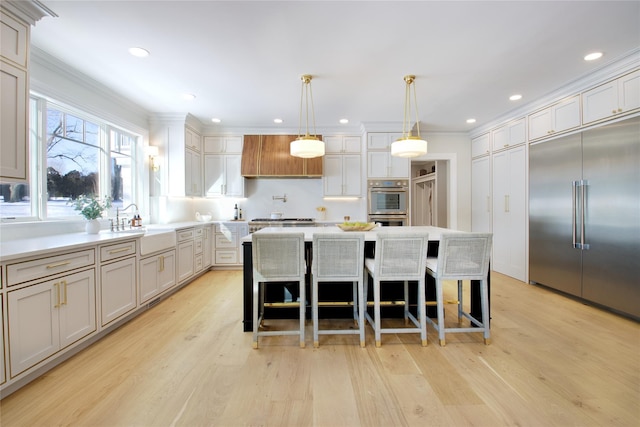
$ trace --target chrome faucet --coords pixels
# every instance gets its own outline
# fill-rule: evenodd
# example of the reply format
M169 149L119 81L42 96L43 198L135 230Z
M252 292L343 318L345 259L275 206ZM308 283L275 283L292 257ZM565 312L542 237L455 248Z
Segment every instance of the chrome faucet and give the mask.
M119 215L120 209L116 207L116 231L120 231L120 219ZM139 209L135 203L132 203L127 206L124 208L120 210L124 212L132 206L136 208L136 210L140 210ZM124 222L123 222L122 226L122 230L124 230L125 229ZM112 232L113 230L113 225L112 227Z

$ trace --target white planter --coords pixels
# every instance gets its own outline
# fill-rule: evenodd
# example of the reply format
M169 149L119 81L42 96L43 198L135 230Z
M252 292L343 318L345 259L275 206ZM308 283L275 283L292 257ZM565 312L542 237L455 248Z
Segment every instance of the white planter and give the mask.
M85 227L86 232L89 234L98 234L100 230L100 222L96 219L92 219L94 220L87 220Z

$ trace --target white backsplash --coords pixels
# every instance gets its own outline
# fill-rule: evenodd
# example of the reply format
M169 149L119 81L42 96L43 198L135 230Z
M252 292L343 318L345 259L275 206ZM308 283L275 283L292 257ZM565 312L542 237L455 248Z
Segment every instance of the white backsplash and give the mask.
M242 212L244 220L269 217L272 211L283 212L283 217L292 218L313 218L317 220L336 221L342 221L344 216L350 216L352 220L366 220L366 197L355 200L324 200L322 196L322 179L245 179L245 198L188 198L166 197L152 197L151 205L154 223L165 223L195 220L195 212L206 213L211 212L214 220L233 220L234 206L237 203ZM286 195L287 201L273 200L273 196L280 197ZM316 209L322 206L326 208L324 216Z

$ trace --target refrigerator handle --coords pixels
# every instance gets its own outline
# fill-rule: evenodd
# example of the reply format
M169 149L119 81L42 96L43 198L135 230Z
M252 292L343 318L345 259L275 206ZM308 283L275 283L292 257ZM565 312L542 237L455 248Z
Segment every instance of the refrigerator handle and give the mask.
M580 185L580 190L581 194L580 196L581 200L580 213L580 219L581 223L580 228L581 228L580 233L580 239L581 241L580 246L582 250L589 250L589 244L584 242L586 241L585 232L585 220L587 204L586 199L586 195L587 193L586 188L588 184L588 180L581 180Z
M578 181L572 181L572 244L573 248L578 248L577 240L576 238L577 232L576 225L577 227L576 221L577 199L577 191Z

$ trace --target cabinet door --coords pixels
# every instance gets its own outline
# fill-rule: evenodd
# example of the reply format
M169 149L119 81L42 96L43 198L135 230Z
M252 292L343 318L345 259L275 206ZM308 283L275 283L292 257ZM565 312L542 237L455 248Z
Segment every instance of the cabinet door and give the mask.
M224 178L224 156L220 155L211 155L209 154L204 156L204 186L205 196L211 197L224 196L224 187L225 183Z
M410 159L401 157L391 156L389 153L390 163L390 171L388 176L392 178L408 178L410 174Z
M471 142L471 146L472 158L480 156L487 155L490 153L490 133L485 134L475 138Z
M497 129L492 132L493 142L493 151L496 151L520 144L524 143L526 139L525 126L524 118L510 123Z
M178 282L180 283L190 278L194 275L194 240L182 242L178 246L177 260L178 276Z
M545 109L532 114L529 117L529 138L531 140L547 136L551 133L552 125L552 114L551 107Z
M136 308L137 303L136 288L136 261L135 257L131 257L101 267L101 281L100 285L101 293L101 317L103 326L113 321Z
M201 196L201 182L200 184L201 176L201 155L193 150L187 149L185 151L185 194L189 196Z
M324 157L324 173L323 180L324 196L342 196L343 192L342 155L336 154L326 154Z
M590 123L616 114L618 106L618 90L617 81L613 81L599 86L583 93L583 124Z
M210 267L212 260L213 246L212 231L211 226L204 226L203 245L203 267L206 268Z
M205 153L222 154L242 154L242 137L238 136L205 136L203 139L204 151Z
M159 293L159 283L158 278L160 267L160 256L154 256L144 259L142 259L139 264L140 274L140 281L139 292L140 304L144 303Z
M0 85L1 89L0 98L1 105L0 124L0 177L12 181L24 181L28 179L28 142L27 138L28 96L28 88L27 75L26 71L0 60Z
M379 152L371 151L367 153L368 162L367 163L367 178L383 178L389 176L389 158L390 156L388 152Z
M526 155L525 146L515 148L504 151L493 156L493 246L492 269L522 281L526 280L526 189Z
M342 163L343 187L343 196L362 196L362 180L361 161L361 157L358 153L357 155L344 155Z
M491 200L490 196L491 190L490 159L489 156L472 160L472 204L471 208L472 220L471 224L473 232L491 232Z
M226 155L224 159L225 187L225 195L229 197L244 197L244 179L241 174L241 169L242 155Z
M15 376L53 354L60 348L60 335L58 317L57 313L59 305L60 287L59 280L52 280L7 293L8 299L9 340L11 377Z
M158 277L159 290L162 292L173 287L176 283L176 253L174 249L170 251L166 252L159 256Z
M640 108L640 70L619 78L618 90L619 112L623 113Z
M343 140L342 136L326 136L322 139L325 144L325 154L337 154L342 153L344 149L343 144ZM326 162L325 165L326 168Z
M552 129L554 133L556 133L571 129L580 126L580 96L575 96L553 106L553 125Z
M95 286L95 270L89 270L66 276L60 280L60 285L61 301L59 313L60 335L60 347L63 348L88 335L96 330L96 309Z

